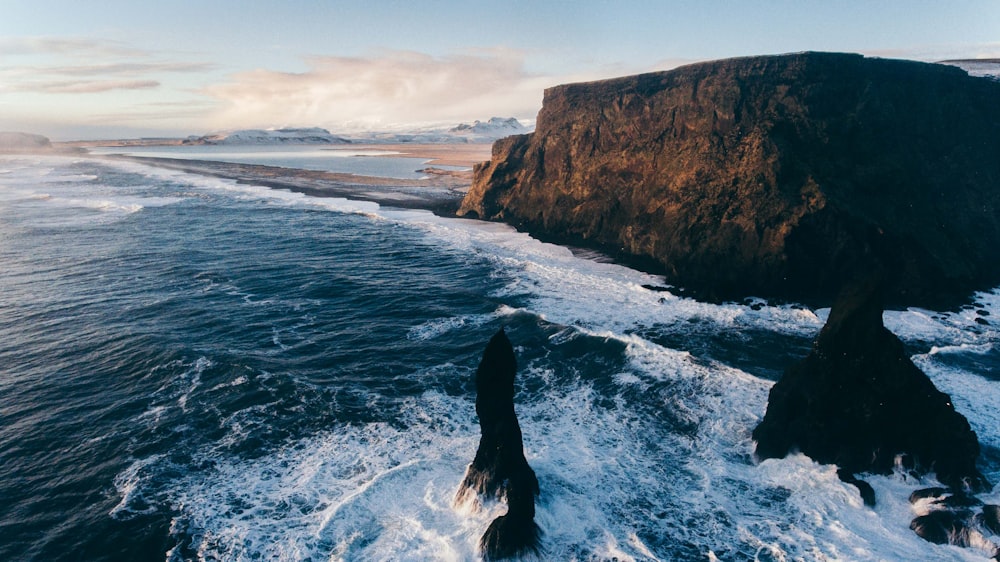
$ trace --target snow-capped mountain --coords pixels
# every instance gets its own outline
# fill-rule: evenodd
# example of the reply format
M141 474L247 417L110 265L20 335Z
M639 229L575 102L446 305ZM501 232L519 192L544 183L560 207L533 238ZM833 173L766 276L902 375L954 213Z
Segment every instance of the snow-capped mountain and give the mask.
M383 144L388 143L489 143L503 137L530 132L531 128L527 127L515 118L492 117L486 122L477 120L470 124L466 123L451 127L428 128L403 132L373 132L350 135L350 139L354 142Z
M316 127L306 128L250 129L188 137L182 143L189 145L306 145L362 143L382 144L409 143L488 143L509 135L525 133L531 130L515 118L492 117L486 122L477 120L470 124L465 123L452 127L427 128L401 132L370 132L339 135L333 135L327 129Z
M466 136L477 136L488 137L495 139L511 135L524 133L528 131L516 118L507 118L493 117L484 123L478 120L471 124L461 124L449 130L451 134Z
M314 127L312 128L286 128L269 130L257 129L238 130L231 132L211 134L199 137L193 136L185 140L183 144L243 145L263 145L286 144L308 145L315 144L346 144L352 142L344 138L333 135L326 129Z

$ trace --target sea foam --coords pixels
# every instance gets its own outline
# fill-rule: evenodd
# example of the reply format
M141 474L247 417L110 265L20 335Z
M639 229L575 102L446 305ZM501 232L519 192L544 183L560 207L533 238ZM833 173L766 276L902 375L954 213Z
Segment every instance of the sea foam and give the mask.
M504 225L440 217L342 200L329 201L217 180L190 180L194 188L225 191L244 201L356 214L403 229L416 240L429 241L451 255L488 262L501 286L490 296L500 303L492 314L437 316L409 329L407 337L430 345L447 334L497 321L529 320L547 330L546 345L558 349L612 342L623 359L598 378L584 373L582 363L554 364L541 355L526 359L517 402L527 457L542 483L537 519L545 534L546 554L555 559L741 559L788 560L981 559L981 552L928 544L907 529L913 512L906 499L913 490L935 483L901 474L869 477L880 503L873 509L865 507L855 489L839 481L832 466L819 465L801 455L755 463L750 432L764 413L771 382L720 360L663 343L719 333L755 330L809 340L819 331L829 311L751 303L709 304L647 287L663 285L660 278L617 265L581 258L565 248L539 242ZM172 528L179 542L170 557L213 559L347 559L474 560L477 539L503 506L489 502L479 510L455 509L450 502L476 444L472 398L429 389L408 400L398 421L349 424L299 440L256 458L235 458L212 449L199 452L207 469L170 481L162 492L175 514ZM886 313L886 324L910 344L935 346L914 359L970 419L984 445L1000 447L991 381L941 360L949 354L986 354L996 348L996 330L975 322L976 312L947 313L912 310ZM158 458L141 459L121 476L119 513L146 509L138 499ZM981 309L997 317L997 291L978 296ZM438 367L440 377L469 377L468 370L447 363ZM196 379L192 378L171 392L179 403ZM238 418L223 420L238 435ZM171 181L188 181L187 176L170 175Z

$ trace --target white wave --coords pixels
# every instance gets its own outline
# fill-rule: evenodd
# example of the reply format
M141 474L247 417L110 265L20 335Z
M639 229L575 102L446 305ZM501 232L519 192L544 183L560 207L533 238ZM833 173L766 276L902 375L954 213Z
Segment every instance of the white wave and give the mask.
M1000 289L975 294L974 305L955 311L936 312L912 307L906 311L887 311L884 315L884 321L887 328L902 339L932 342L940 346L981 345L988 342L1000 342L1000 315Z
M470 327L482 326L491 320L501 316L508 315L507 307L499 309L494 314L484 315L466 315L437 318L412 327L408 331L406 338L417 341L424 341L436 338L455 330Z
M504 225L438 217L426 212L396 210L344 200L318 198L218 180L198 180L195 185L288 206L316 206L402 224L452 250L492 263L504 286L495 297L524 303L521 308L501 307L494 315L531 314L564 327L550 337L554 346L581 333L611 338L624 343L627 366L608 377L618 385L610 397L599 394L586 382L559 383L555 372L528 364L524 375L543 383L544 396L518 403L528 458L543 485L537 517L552 559L650 560L665 544L693 544L705 549L699 556L721 559L739 558L733 548L750 548L761 559L790 560L981 559L981 552L927 544L907 528L914 514L907 501L910 492L928 484L898 477L870 477L880 503L874 510L864 507L856 490L838 480L832 467L819 465L800 455L754 464L750 433L765 411L770 383L732 367L655 344L641 334L663 330L706 331L755 329L810 337L819 330L829 311L812 311L792 306L714 305L643 287L663 284L660 278L617 265L580 258L565 248L539 242ZM478 537L503 506L488 503L483 510L459 510L450 505L453 493L474 453L478 435L471 398L457 398L430 391L406 406L405 430L383 424L352 425L291 444L277 452L255 459L211 458L213 468L174 487L170 493L177 528L197 540L202 559L350 559L474 560ZM915 359L968 417L984 443L1000 447L1000 405L989 380L945 365L939 358L951 353L986 353L997 340L996 332L976 322L977 312L938 313L913 309L884 315L887 326L906 340L935 341L936 349ZM410 338L427 341L470 324L490 322L491 315L437 318L411 329ZM996 317L1000 295L995 291L978 296L981 308ZM646 412L635 408L637 397L655 397L657 407ZM242 421L235 417L222 422L238 437ZM185 384L198 385L195 368ZM175 394L182 408L186 393Z
M695 357L637 341L629 354L633 371L642 381L641 394L658 393L667 417L634 409L627 385L612 405L588 384L548 385L542 398L517 402L527 457L543 486L535 519L543 530L546 559L636 560L706 558L729 559L756 554L763 560L979 559L980 552L928 544L907 529L914 514L907 501L910 492L935 482L907 480L901 476L869 478L880 500L875 510L865 507L855 489L839 481L832 466L819 465L801 455L753 464L749 432L763 409L769 383L721 365L700 363ZM290 444L275 453L249 460L213 455L210 470L174 484L168 495L177 514L172 527L193 540L200 559L469 560L478 558L476 543L490 521L506 508L491 501L480 508L455 507L451 501L479 440L472 399L429 391L405 404L398 428L382 423L350 425ZM546 381L555 374L528 364L522 376ZM121 482L141 481L139 468L122 473ZM667 419L691 428L690 432L664 430ZM697 545L694 551L676 551L679 544Z
M941 354L958 353L960 348L953 348L943 352L939 349L913 357L914 363L931 378L937 388L951 397L956 410L963 414L977 434L981 444L1000 448L1000 392L997 392L997 381L947 365L940 360ZM987 475L992 482L1000 481L1000 469L994 475ZM982 353L983 349L967 348L963 352L977 354Z
M113 518L120 520L126 520L138 515L153 513L157 510L155 503L147 501L143 494L142 490L147 487L149 476L147 468L163 460L164 455L154 455L135 461L115 477L114 484L116 491L121 498L119 502L112 509L109 514Z
M604 263L579 257L565 247L541 242L506 225L480 221L444 218L422 211L399 211L386 209L380 212L382 216L405 223L454 248L484 256L505 272L514 272L511 281L498 296L524 295L531 299L533 311L550 322L584 328L596 332L609 331L620 334L641 329L693 321L708 324L705 328L735 330L752 327L793 334L814 334L822 326L823 318L815 312L796 306L764 306L757 310L749 304L714 305L676 296L670 292L649 289L643 286L663 286L662 278L612 263Z
M454 511L450 502L476 443L468 414L463 421L448 420L462 425L462 430L443 434L419 423L404 432L381 423L346 428L297 443L264 458L244 462L220 460L212 474L183 485L174 501L180 512L175 527L194 530L202 543L196 546L202 558L298 560L318 556L336 560L372 559L379 560L466 560L474 557L476 539L489 522L489 512L471 516ZM469 409L472 404L429 392L412 406L439 419L448 419L447 412Z

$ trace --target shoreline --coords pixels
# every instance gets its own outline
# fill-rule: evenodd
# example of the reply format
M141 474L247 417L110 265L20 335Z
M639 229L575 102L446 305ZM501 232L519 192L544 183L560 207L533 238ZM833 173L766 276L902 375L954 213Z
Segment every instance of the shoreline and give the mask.
M472 171L451 171L434 168L430 161L421 171L428 176L424 179L406 179L371 176L283 167L176 158L145 157L130 155L87 155L92 158L132 162L160 168L232 180L242 184L249 184L290 191L316 197L334 197L373 202L390 207L427 210L439 215L453 217L472 180ZM405 156L455 162L466 162L463 157L430 148L409 151ZM474 150L467 154L477 154Z

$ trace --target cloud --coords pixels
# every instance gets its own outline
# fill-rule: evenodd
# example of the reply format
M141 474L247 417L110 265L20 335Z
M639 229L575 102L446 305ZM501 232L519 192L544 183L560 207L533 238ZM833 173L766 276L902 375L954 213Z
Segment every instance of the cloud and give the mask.
M544 88L567 80L563 77L537 75L526 71L522 53L510 50L493 51L438 57L411 51L388 51L365 57L316 56L305 59L310 69L299 74L261 69L232 75L228 81L207 87L204 93L220 101L223 108L214 120L218 127L251 127L319 125L351 129L390 128L418 124L453 123L497 115L532 118L540 107Z
M164 72L169 73L196 73L214 70L216 65L208 63L166 62L122 62L118 63L91 65L54 66L25 66L12 68L0 72L5 74L30 75L42 74L68 76L88 76L135 75Z
M63 94L76 94L101 93L116 90L135 90L150 89L160 87L160 82L153 80L85 80L81 81L28 82L0 88L0 92L25 92Z
M137 57L148 56L149 52L120 42L103 39L89 38L31 37L0 37L0 56L19 55L54 55L88 57Z
M210 63L169 60L146 50L135 48L127 44L103 39L82 38L20 37L0 38L0 59L6 63L0 66L0 93L85 94L98 94L116 91L150 90L159 88L166 82L170 82L165 75L196 75L215 70L218 66Z

